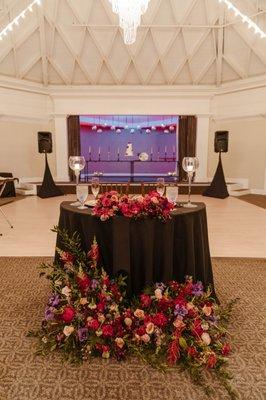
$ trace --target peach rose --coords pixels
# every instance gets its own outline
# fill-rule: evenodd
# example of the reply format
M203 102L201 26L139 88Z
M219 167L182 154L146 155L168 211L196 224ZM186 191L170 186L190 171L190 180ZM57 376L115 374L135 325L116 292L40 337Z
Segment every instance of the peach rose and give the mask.
M185 327L186 326L185 324L181 319L177 318L173 323L174 327L178 329L181 329Z
M67 297L69 297L71 292L71 289L67 286L66 286L62 289L61 293Z
M83 305L87 304L88 302L87 298L81 298L80 300L80 304Z
M124 321L126 326L130 327L132 324L132 319L127 317L127 319L126 317Z
M151 322L149 322L146 327L146 330L147 334L151 335L154 331L155 327L155 325Z
M158 300L162 299L163 295L162 297L162 292L158 287L155 291L155 298Z
M141 340L145 343L149 343L150 341L150 336L147 334L145 334L141 336Z
M204 307L202 309L203 312L206 316L210 316L212 312L212 307L204 305Z
M104 322L106 318L105 317L103 314L98 314L98 320L101 324L102 323Z
M144 311L140 309L136 309L134 313L134 316L140 319L144 319L145 315Z
M116 338L115 340L116 344L119 348L123 348L124 344L125 344L124 340L121 338Z

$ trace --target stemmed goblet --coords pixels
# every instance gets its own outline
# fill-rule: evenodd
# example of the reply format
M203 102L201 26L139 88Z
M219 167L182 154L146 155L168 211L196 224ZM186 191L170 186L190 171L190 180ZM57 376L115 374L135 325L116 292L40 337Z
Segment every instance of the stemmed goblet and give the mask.
M190 208L194 208L198 205L191 203L191 186L193 175L198 168L199 166L199 161L197 157L185 157L182 162L182 166L185 172L187 172L189 183L188 198L188 202L183 205L183 207Z
M69 159L69 166L72 171L74 171L76 179L76 194L77 192L77 187L79 183L80 172L85 168L86 162L84 157L82 156L70 156ZM80 202L78 200L77 202L71 203L71 206L80 206Z

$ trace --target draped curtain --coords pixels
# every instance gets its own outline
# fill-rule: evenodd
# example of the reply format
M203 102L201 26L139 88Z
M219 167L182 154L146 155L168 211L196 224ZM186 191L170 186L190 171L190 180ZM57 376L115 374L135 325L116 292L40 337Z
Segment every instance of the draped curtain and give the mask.
M197 118L194 116L181 116L179 119L179 129L178 133L179 147L179 181L183 181L187 179L187 176L185 172L182 168L182 161L184 157L196 157L196 150L197 128Z
M75 115L73 115L68 117L67 121L68 133L68 156L80 156L81 151L80 140L80 123L79 116ZM74 180L75 178L73 171L69 171L70 176L71 180Z

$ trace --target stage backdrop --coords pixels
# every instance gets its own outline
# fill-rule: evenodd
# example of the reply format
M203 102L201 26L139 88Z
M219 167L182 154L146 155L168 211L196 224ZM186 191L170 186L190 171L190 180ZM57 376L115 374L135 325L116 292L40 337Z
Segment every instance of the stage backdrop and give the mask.
M160 162L153 163L148 161L135 164L135 175L142 176L163 175L176 170L176 163L178 156L178 116L80 116L80 140L81 154L87 160L91 160L88 165L88 173L91 174L97 171L102 172L106 175L128 175L130 171L130 163L119 163L118 160L127 160L138 159L139 153L146 152L149 156L149 160L155 160ZM132 143L134 156L128 158L125 154L128 143ZM115 162L103 162L108 160L117 161ZM101 162L92 162L94 161L101 159ZM165 160L172 161L166 163Z

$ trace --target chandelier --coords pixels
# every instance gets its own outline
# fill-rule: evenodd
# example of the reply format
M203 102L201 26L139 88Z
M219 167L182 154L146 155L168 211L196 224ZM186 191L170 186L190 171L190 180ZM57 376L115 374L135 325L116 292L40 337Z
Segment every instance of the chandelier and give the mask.
M141 23L141 17L147 10L150 0L109 0L112 5L112 9L115 14L118 14L119 18L119 26L123 29L124 35L124 42L129 45L135 43L137 34L137 29Z

